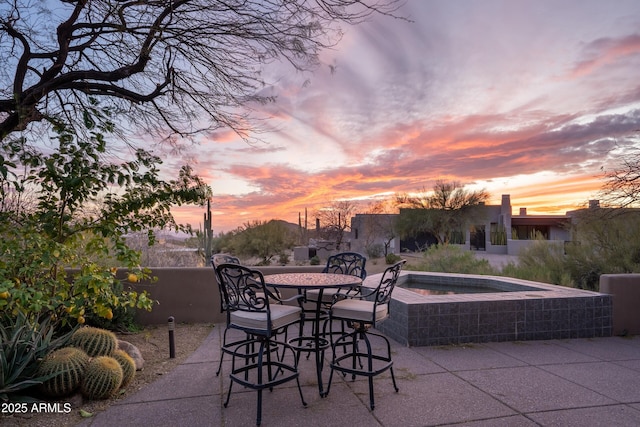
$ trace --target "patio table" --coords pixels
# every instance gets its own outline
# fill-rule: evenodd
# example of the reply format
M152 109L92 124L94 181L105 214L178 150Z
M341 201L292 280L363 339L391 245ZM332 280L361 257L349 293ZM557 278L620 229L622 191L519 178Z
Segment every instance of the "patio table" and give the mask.
M324 352L332 344L321 335L322 305L322 295L324 290L330 288L354 288L362 285L362 279L358 277L349 275L326 273L284 273L264 276L266 285L278 288L296 288L301 295L304 290L309 290L314 289L319 291L314 313L313 324L313 335L309 336L303 335L303 328L301 327L299 336L288 340L291 345L299 352L315 353L318 384L320 396L324 397L324 393L322 375Z

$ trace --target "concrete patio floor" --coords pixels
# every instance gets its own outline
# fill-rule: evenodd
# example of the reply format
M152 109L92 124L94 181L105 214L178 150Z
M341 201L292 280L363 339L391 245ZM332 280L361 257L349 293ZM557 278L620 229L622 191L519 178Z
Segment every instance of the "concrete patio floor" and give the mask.
M606 338L473 344L466 346L425 347L406 348L392 341L394 368L400 391L395 393L388 371L374 379L376 406L374 411L369 411L367 380L362 378L352 381L336 374L328 397L319 398L313 358L300 360L299 371L307 408L302 405L294 381L264 392L262 426L300 425L309 426L492 426L640 426L640 337L610 337ZM223 407L229 382L230 363L225 362L220 377L214 376L220 356L219 348L222 328L217 326L194 354L172 372L128 398L78 425L83 427L114 426L255 426L256 393L235 384L228 408ZM328 380L329 368L325 363L324 378Z

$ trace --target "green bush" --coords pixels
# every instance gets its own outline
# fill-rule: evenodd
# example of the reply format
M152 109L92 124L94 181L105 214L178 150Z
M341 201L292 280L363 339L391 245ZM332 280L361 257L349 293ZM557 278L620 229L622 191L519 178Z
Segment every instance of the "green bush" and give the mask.
M18 400L23 392L35 385L40 384L54 376L50 374L38 376L37 372L40 359L50 352L65 345L69 340L72 332L59 336L55 336L55 331L50 318L46 318L39 322L32 322L24 312L18 311L15 315L4 312L0 317L0 401Z
M311 265L319 265L320 263L320 259L317 255L310 258L309 263Z
M85 234L71 237L64 243L59 243L27 225L22 228L0 226L0 255L0 293L7 296L0 300L0 309L13 314L20 312L27 314L33 322L44 316L50 316L56 326L66 327L85 323L87 315L112 320L115 309L132 307L150 310L153 303L146 292L139 293L123 289L122 284L128 282L126 278L117 278L115 274L116 270L104 267L89 258L86 246L93 246L93 250L104 245L104 238ZM123 261L137 262L136 254L122 247ZM149 278L149 271L130 265L137 278ZM68 273L70 267L76 267L74 274Z
M54 118L47 118L55 134L46 152L36 149L37 144L22 138L0 140L1 163L0 178L0 302L0 310L15 314L22 311L34 322L47 316L64 328L85 323L87 315L111 321L119 308L134 308L151 310L153 303L146 292L138 293L129 289L129 283L150 279L150 271L140 268L140 253L127 246L126 237L131 232L146 232L150 246L155 242L153 229L168 228L189 231L188 227L178 226L170 212L173 205L202 203L210 193L210 188L194 175L188 165L182 168L177 179L167 182L158 178L160 158L142 149L135 150L125 161L111 162L105 135L115 131L109 112L100 109L95 101L83 115L86 128L79 132ZM116 266L128 269L131 274L126 278L116 277Z
M290 262L290 258L288 254L284 252L283 252L279 254L278 263L278 264L282 265L286 265Z

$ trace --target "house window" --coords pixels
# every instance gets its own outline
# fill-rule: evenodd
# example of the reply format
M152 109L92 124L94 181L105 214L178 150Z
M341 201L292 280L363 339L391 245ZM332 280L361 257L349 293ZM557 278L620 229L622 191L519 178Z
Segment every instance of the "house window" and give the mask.
M496 245L503 246L507 244L507 237L505 228L503 224L491 223L491 229L490 240L492 245Z
M514 239L525 240L534 240L541 237L546 240L550 239L549 238L550 232L550 227L543 225L517 225L512 227L512 234Z

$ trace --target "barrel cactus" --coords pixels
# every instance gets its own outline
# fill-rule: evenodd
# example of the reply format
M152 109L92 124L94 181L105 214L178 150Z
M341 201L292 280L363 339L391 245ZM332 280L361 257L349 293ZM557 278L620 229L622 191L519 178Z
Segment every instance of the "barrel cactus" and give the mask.
M125 351L118 349L113 353L113 358L117 360L121 367L123 372L123 377L121 387L126 387L133 379L135 375L136 369L135 362Z
M47 395L54 397L61 397L69 395L76 390L81 383L85 369L89 362L90 358L84 351L78 348L70 347L66 347L54 351L45 356L38 367L38 372L37 376L47 376L58 373L58 374L43 382L40 386L40 390Z
M109 356L100 356L91 360L87 366L84 377L81 384L81 391L83 396L90 399L105 399L113 396L120 387L123 379L123 372L121 367L117 360Z
M70 342L72 346L80 348L86 352L90 357L105 356L111 356L117 348L117 338L113 332L103 329L92 327L84 327L75 331L72 336Z

